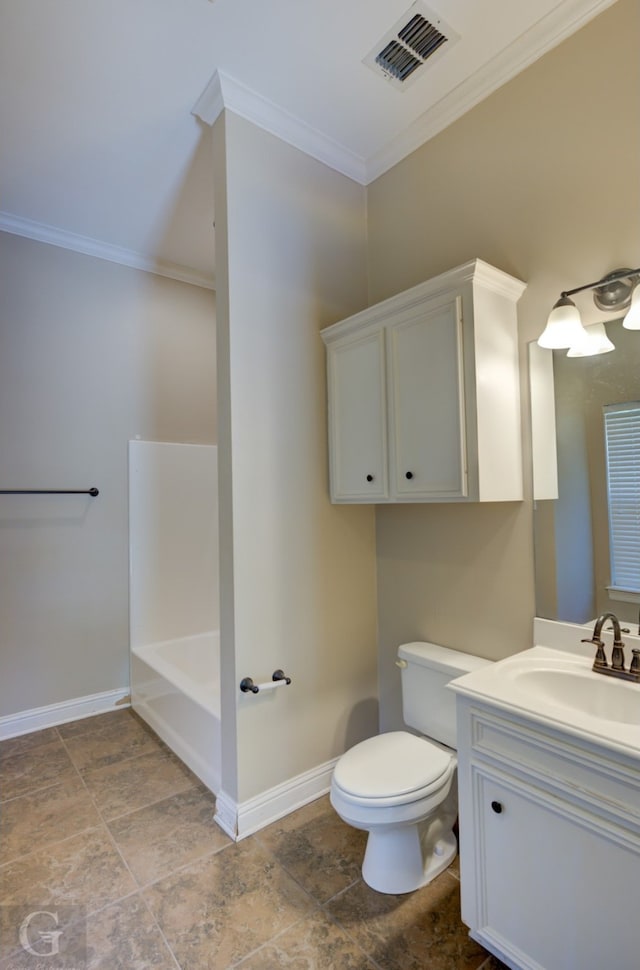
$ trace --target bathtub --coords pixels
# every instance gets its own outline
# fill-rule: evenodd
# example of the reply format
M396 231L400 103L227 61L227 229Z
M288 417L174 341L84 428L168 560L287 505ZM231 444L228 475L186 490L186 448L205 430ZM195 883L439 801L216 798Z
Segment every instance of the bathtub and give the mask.
M221 754L219 668L219 631L212 631L179 639L131 647L131 681L132 707L152 728L168 746L205 784L215 794L219 794Z

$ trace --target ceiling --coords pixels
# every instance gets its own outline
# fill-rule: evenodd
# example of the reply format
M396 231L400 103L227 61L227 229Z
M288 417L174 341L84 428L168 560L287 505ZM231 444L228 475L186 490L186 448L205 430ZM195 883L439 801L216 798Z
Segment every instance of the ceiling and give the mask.
M410 0L106 0L0 0L0 229L205 285L212 285L214 269L213 210L209 128L192 110L215 89L226 106L366 185L615 1L605 0L429 0L419 8L451 38L401 90L362 62L411 6Z

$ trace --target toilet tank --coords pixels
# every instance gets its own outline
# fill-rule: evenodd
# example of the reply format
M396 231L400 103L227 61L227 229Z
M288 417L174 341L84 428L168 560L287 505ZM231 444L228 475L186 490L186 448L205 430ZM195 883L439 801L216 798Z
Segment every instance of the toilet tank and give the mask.
M486 665L491 661L428 642L413 642L399 646L398 657L400 662L403 705L403 717L405 724L421 734L456 749L456 694L446 687L449 681Z

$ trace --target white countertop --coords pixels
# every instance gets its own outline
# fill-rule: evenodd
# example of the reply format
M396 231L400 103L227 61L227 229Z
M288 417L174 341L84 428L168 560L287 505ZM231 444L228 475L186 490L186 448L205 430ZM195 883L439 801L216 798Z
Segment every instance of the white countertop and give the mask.
M539 723L631 756L640 760L640 684L621 680L591 671L595 649L592 644L580 644L578 635L576 652L539 645L467 674L450 682L450 686L457 694L491 704L509 713L528 717ZM627 667L631 657L630 648L638 646L638 637L625 636ZM585 627L576 626L575 630L584 635ZM606 650L610 657L609 635Z

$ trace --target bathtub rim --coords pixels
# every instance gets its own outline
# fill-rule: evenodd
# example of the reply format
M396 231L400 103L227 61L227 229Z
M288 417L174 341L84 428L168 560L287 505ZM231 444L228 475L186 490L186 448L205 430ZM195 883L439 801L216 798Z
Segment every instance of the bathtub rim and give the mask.
M211 637L212 643L217 644L218 649L217 656L219 660L219 630L205 631L183 637L177 637L142 645L131 646L131 653L209 714L220 719L220 702L219 679L211 684L204 685L195 681L187 674L176 666L157 654L159 650L173 645L207 637Z

